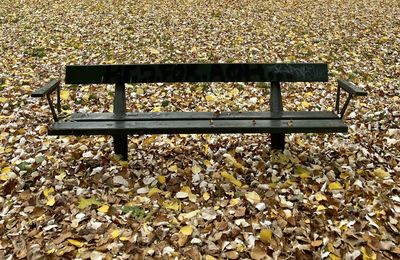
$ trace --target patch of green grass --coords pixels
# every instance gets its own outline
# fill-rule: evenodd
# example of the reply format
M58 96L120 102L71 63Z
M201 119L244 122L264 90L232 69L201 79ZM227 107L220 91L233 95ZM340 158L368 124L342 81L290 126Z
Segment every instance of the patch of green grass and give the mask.
M30 56L40 58L42 58L46 56L46 49L43 47L36 47L35 49L34 47L30 53Z

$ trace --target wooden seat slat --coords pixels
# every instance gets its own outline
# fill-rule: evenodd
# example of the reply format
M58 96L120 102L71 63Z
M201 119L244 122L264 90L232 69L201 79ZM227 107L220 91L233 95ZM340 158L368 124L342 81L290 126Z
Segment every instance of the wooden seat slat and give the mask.
M317 133L347 132L348 128L340 119L310 120L267 120L264 119L260 120L173 120L143 121L117 121L113 120L107 121L76 121L56 122L49 130L49 135L114 135L147 134L203 134L214 133L218 134L239 133Z

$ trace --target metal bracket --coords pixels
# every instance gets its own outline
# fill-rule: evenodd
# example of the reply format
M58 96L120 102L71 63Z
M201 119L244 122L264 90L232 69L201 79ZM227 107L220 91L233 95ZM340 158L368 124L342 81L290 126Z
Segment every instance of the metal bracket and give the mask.
M46 97L49 104L52 115L55 122L59 121L58 120L58 117L53 104L52 100L49 93L48 95L47 93ZM59 113L60 111L59 109L60 105L59 100L57 98L57 109Z
M340 115L340 119L343 119L347 109L350 101L353 97L353 94L349 93L348 94L347 98L345 102L345 103L341 109L340 108L340 89L341 89L338 85L337 92L337 93L335 105L335 112Z

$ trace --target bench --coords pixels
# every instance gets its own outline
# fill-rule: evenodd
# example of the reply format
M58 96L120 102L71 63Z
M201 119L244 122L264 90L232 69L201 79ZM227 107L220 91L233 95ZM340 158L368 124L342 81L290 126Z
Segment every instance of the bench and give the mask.
M283 111L281 92L281 82L328 82L328 69L327 64L283 64L143 64L121 65L76 65L66 66L65 84L115 84L115 91L113 113L73 113L70 118L60 119L58 115L61 111L60 96L60 80L52 80L44 86L32 93L31 97L46 97L54 120L53 124L48 131L48 135L112 135L114 143L114 152L127 160L128 152L128 135L139 134L203 134L254 133L271 133L271 148L284 150L286 133L328 133L347 132L349 127L342 121L351 98L357 96L366 96L366 92L349 82L338 79L337 97L334 111L301 111L295 112ZM176 83L178 82L194 83L203 82L270 82L270 111L266 112L150 112L126 112L125 83ZM341 90L348 92L347 99L342 106L340 101ZM52 101L51 95L55 90L57 94L57 102L55 107Z

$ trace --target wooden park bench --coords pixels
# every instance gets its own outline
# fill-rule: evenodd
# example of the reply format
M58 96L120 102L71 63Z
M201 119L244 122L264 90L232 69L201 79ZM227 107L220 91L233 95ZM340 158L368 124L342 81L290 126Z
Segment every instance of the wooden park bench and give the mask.
M283 111L280 82L328 82L328 68L326 64L140 64L134 65L80 65L66 66L65 84L115 84L115 91L113 113L74 113L68 118L60 120L58 116L50 95L53 91L57 91L57 99L56 108L60 113L60 80L51 80L48 84L32 93L32 97L42 97L46 96L55 122L48 130L49 135L111 135L114 139L114 151L126 160L128 153L128 135L139 134L197 134L260 133L271 133L271 149L284 149L285 144L285 134L292 133L325 133L348 132L348 127L342 120L352 96L366 96L365 91L344 80L338 80L337 97L334 111L305 111L297 112ZM195 83L200 82L270 82L270 112L222 112L218 113L206 112L126 112L125 83L176 83L179 82ZM348 93L347 99L342 107L340 103L340 93L341 89Z

